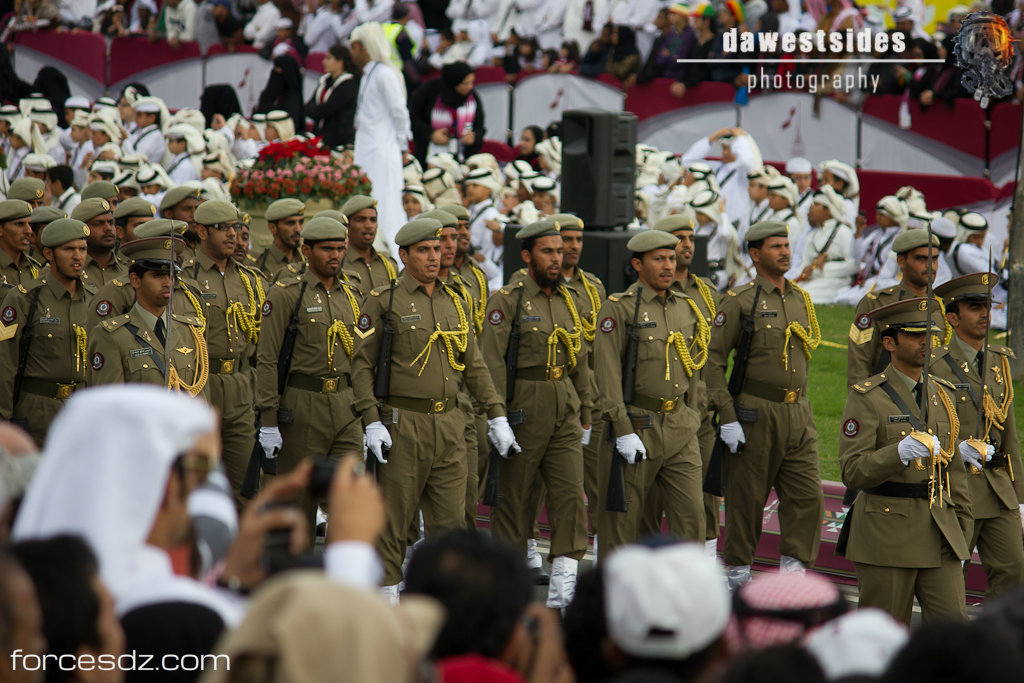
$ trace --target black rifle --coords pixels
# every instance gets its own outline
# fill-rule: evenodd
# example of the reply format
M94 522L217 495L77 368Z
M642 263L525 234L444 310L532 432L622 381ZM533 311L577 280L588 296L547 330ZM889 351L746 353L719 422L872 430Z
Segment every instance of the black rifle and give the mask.
M504 358L506 371L506 400L505 404L507 417L510 426L522 424L525 422L525 409L515 410L510 410L515 394L515 384L521 335L520 328L520 320L522 300L524 287L520 285L518 294L517 303ZM489 466L482 499L483 504L492 507L498 507L500 503L500 470L501 456L492 443L489 455Z
M259 415L256 416L256 428L257 438L252 450L240 491L241 497L252 498L256 493L259 486L260 470L269 475L277 475L277 459L268 459L258 438L261 425ZM296 305L293 310L283 338L277 365L277 388L279 397L283 395L290 370L292 355L298 331L298 322L299 312L307 283L303 280ZM279 424L284 416L289 422L293 418L285 410L278 408Z
M627 406L633 402L635 395L635 382L639 340L638 323L642 292L642 285L638 285L636 291L636 302L633 319L629 327L629 332L621 369L623 403ZM627 512L627 505L625 487L623 458L613 444L609 478L605 499L605 509L609 511ZM613 423L609 422L608 439L614 443L615 436Z
M38 287L34 290L25 324L25 328L19 341L19 358L18 369L14 380L13 389L13 399L12 408L17 405L20 396L22 383L24 378L28 356L32 338L33 323L42 287Z
M382 318L382 326L377 367L374 383L374 395L378 403L378 407L382 411L390 395L390 384L393 338L395 334L395 330L392 319L393 315L393 298L397 280L392 280L390 284L387 315ZM377 463L376 458L369 454L366 460L367 471L376 476ZM382 455L386 461L390 449L382 445Z
M758 285L755 291L753 302L749 315L742 319L741 337L735 351L733 366L727 387L734 400L741 393L745 380L746 370L754 329L754 317L762 286ZM721 496L723 492L723 459L728 448L721 438L720 425L716 426L716 437L703 486L703 490L712 495ZM718 419L716 414L713 420Z

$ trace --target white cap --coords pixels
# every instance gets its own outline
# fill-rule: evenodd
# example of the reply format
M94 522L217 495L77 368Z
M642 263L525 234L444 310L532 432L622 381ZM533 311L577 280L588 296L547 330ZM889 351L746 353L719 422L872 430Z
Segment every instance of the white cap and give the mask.
M549 192L555 189L556 185L555 181L550 178L545 176L542 176L535 179L531 182L531 188L534 193L539 192Z
M881 676L897 652L905 645L909 638L906 627L894 620L888 613L876 608L863 608L834 619L812 632L804 641L803 646L815 658L825 674L827 680L860 676L873 678Z
M605 609L608 633L612 641L623 651L633 656L682 660L706 648L723 634L730 614L730 601L722 569L715 560L706 556L703 547L689 543L650 548L637 545L622 546L611 554L605 565Z
M160 107L155 98L149 97L138 97L133 104L133 109L138 112L147 113L160 113Z
M64 107L67 109L76 109L89 110L91 107L91 103L87 98L80 96L73 96L65 100Z
M932 233L938 237L944 239L955 239L957 232L956 225L948 219L939 215L931 220L931 225Z
M794 157L787 162L785 168L786 173L791 175L795 173L800 174L811 174L813 169L811 162L805 158L801 157Z
M830 211L831 217L845 223L845 203L841 195L834 190L831 186L824 185L812 194L812 203L824 206Z
M23 168L37 172L41 172L53 167L57 164L49 154L35 153L31 153L26 155L23 161Z
M689 203L693 208L696 213L703 214L711 219L716 223L720 222L721 218L721 210L719 206L720 195L711 189L705 189L696 193L689 198Z
M892 12L892 16L895 21L909 20L913 18L913 10L908 6L904 5L898 7Z
M963 214L960 218L960 226L970 231L983 231L988 229L988 225L987 221L983 215L977 212L970 211Z

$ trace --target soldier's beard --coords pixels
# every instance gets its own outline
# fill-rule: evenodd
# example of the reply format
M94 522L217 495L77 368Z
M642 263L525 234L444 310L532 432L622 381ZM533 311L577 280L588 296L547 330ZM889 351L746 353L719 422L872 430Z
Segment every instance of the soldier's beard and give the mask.
M553 277L549 277L546 271L531 271L531 275L533 278L541 288L552 289L556 287L559 283L560 276Z

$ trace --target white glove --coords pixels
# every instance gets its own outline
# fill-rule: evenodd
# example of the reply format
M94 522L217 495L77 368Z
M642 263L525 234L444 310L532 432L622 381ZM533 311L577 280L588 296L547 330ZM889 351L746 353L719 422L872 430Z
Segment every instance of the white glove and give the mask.
M960 441L958 448L962 458L967 465L972 466L980 470L985 464L991 460L994 454L994 447L990 444L985 444L986 450L983 463L982 455L968 440Z
M505 416L499 416L499 417L488 420L488 438L499 454L504 458L510 458L513 450L517 453L521 453L521 448L516 441L515 436Z
M279 428L275 427L260 427L259 434L259 442L264 451L267 460L276 458L279 451L284 443Z
M912 435L908 435L901 440L898 445L898 454L905 467L910 465L911 461L935 455L939 450L939 444L937 439L934 435L924 434L919 434L931 440L931 449L919 441Z
M581 444L584 446L588 446L590 442L592 431L592 427L583 428L583 432L581 440Z
M722 440L728 447L731 453L737 453L740 444L745 443L745 436L742 427L738 421L734 421L720 426L720 436Z
M647 454L646 449L640 438L634 433L630 433L616 438L616 451L631 465L636 464L637 460L647 459Z
M392 439L386 427L379 421L375 421L367 426L365 430L364 442L367 450L375 456L379 463L386 464L387 460L383 453L384 448L390 448L392 445Z

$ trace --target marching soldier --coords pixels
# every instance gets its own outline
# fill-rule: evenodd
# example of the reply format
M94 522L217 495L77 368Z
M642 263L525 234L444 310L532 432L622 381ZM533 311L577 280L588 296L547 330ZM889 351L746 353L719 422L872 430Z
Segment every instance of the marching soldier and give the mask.
M255 386L256 408L260 418L259 440L268 459L279 457L278 474L292 471L307 455L316 454L338 460L342 455L362 452L362 430L358 415L354 413L350 363L354 350L355 327L361 313L361 297L357 289L339 278L346 236L345 226L330 217L315 217L303 229L302 257L308 266L303 275L282 278L271 287L263 304L260 338L258 343ZM303 495L301 505L312 524L317 501ZM281 363L288 364L283 388L278 382L283 371ZM288 332L294 321L294 332Z
M694 222L692 210L686 209L682 213L671 215L659 220L652 228L673 234L679 241L676 247L676 267L674 288L686 295L696 304L707 324L711 325L717 313L716 294L712 283L690 272L694 254ZM702 482L706 479L715 440L715 430L712 424L713 411L708 405L705 369L701 368L691 381L699 397L696 405L702 413L701 425L697 435L702 465ZM717 541L720 525L721 498L705 491L703 495L705 523L705 547L712 556L717 552ZM662 527L663 507L658 496L654 494L651 498L653 505L648 507L649 514L646 523L642 523L640 536L660 533Z
M40 273L44 272L46 265L41 255L42 251L42 247L39 239L41 232L49 223L59 219L68 217L66 213L50 206L40 206L33 209L29 219L32 232L32 243L31 254L36 263L40 264Z
M130 261L128 279L135 296L135 303L126 314L108 318L90 330L88 343L89 385L129 383L143 383L164 386L196 396L202 394L208 375L208 361L203 331L203 322L199 317L169 314L175 257L185 249L184 241L176 237L152 237L127 243L121 248L121 254Z
M180 186L167 191L161 200L159 208L161 217L174 220L187 222L188 226L184 236L187 246L184 257L186 261L197 257L200 237L197 231L197 220L195 216L197 209L200 204L200 189L189 186Z
M10 420L25 428L41 448L49 425L68 397L85 383L87 359L86 311L96 288L83 278L89 229L83 222L72 219L60 219L49 224L41 235L43 254L49 262L50 270L46 275L9 291L0 308L0 419Z
M268 206L266 213L267 227L274 241L260 252L250 252L247 261L248 265L262 272L265 277L272 282L276 281L282 271L289 265L303 262L303 254L299 247L302 237L305 203L295 198L283 198L275 201Z
M941 311L937 299L911 298L875 310L872 317L882 326L881 341L891 358L883 372L855 384L846 399L838 453L845 486L860 490L847 516L836 551L855 563L860 592L859 606L881 608L909 626L914 596L918 599L924 620L966 619L964 584L960 561L971 559L967 542L971 535L971 506L966 473L958 444L957 416L953 399L954 385L933 375L926 378L923 371L929 348L927 331L941 331Z
M112 279L97 290L90 306L87 321L87 329L91 331L99 324L111 318L127 314L136 302L135 290L128 275ZM201 326L205 325L204 307L201 300L201 293L194 281L186 275L179 272L173 279L174 292L171 298L172 313L178 316L197 319ZM138 225L132 232L137 239L180 237L188 225L184 222L165 219L155 219ZM179 246L176 241L173 253L168 249L168 258L181 259L185 250L185 244ZM130 199L120 205L127 205Z
M238 212L231 203L220 200L208 200L197 209L195 215L200 243L196 256L184 265L183 274L198 284L206 321L205 336L209 357L209 379L207 385L207 398L220 412L224 463L236 497L236 502L241 502L240 490L255 438L255 419L251 365L254 359L265 295L265 282L259 272L233 260L234 237L238 224Z
M610 296L600 309L595 366L601 368L597 381L603 409L611 425L614 447L602 449L601 479L606 488L613 458L624 458L629 465L624 472L627 511L619 512L601 506L599 527L601 556L619 545L637 540L641 521L647 512L647 494L656 489L668 516L669 529L675 536L692 541L705 541L701 455L696 436L701 425L703 392L697 384L700 370L707 361L711 327L695 302L675 287L677 238L665 231L651 230L632 237L626 245L640 279L623 293ZM635 355L630 358L630 335L636 335Z
M46 188L45 184L41 179L32 177L24 177L15 181L11 184L6 196L8 200L13 199L21 200L27 202L34 209L42 205Z
M356 325L356 348L352 366L355 407L365 427L368 455L381 463L376 472L388 508L387 523L377 547L385 566L384 593L396 600L409 528L417 511L422 508L427 535L463 525L466 477L463 411L457 409L458 394L464 382L474 399L488 410L489 435L501 455L519 448L477 346L466 305L457 291L438 281L441 224L432 218L409 222L395 235L405 271L388 286L372 289Z
M517 233L528 272L492 295L488 305L489 312L482 337L482 348L499 395L514 394L507 410L522 418L512 420L523 448L522 453L501 462L501 504L492 510L492 529L495 536L510 542L524 553L537 510L530 494L538 478L547 486L547 509L552 530L551 545L552 570L547 601L548 607L565 608L574 595L578 562L585 553L587 541L583 487L582 430L591 427L590 372L583 338L584 326L577 305L577 294L562 282L562 242L559 223L549 219L528 225ZM512 337L521 335L517 354L506 359ZM507 363L515 365L514 387L507 386Z
M881 342L881 328L874 320L872 314L874 310L898 301L925 296L929 282L929 272L936 270L934 260L938 258L939 239L933 235L931 251L928 247L928 231L919 229L902 232L893 240L892 247L896 255L896 264L902 274L900 284L873 292L869 292L859 301L849 333L847 382L850 386L882 371L888 363L889 357ZM932 255L933 265L929 271L929 250Z
M810 356L822 337L809 295L784 277L791 263L786 223L766 221L751 227L747 235L747 249L758 274L752 282L723 295L713 325L710 357L706 373L710 402L719 409L721 438L731 452L724 460L724 492L727 503L723 557L729 569L729 588L734 590L750 579L750 566L762 529L763 509L773 486L779 497L781 571L802 573L816 558L824 509L818 463L817 438L812 409L806 393ZM735 357L735 364L745 366L745 380L736 396L730 393L725 371L730 354L739 347L744 326L749 326L749 350L745 358ZM743 442L753 445L741 452Z
M132 197L118 204L113 213L116 235L119 243L123 244L136 240L135 228L144 223L154 219L156 208L148 201L140 197Z
M0 292L5 292L20 285L26 285L38 276L43 266L30 255L32 244L32 231L30 220L32 209L28 203L21 200L8 199L0 203Z
M344 240L344 247L342 261L343 265L348 251L348 242L347 238L348 230L348 217L339 210L329 209L318 212L313 218L324 217L330 218L339 222L346 227L346 240ZM362 291L359 285L362 281L362 277L356 270L348 269L343 266L340 275L343 281L354 286L360 291ZM288 266L290 272L295 275L299 275L303 273L306 265L302 264L292 264Z
M71 218L83 222L89 228L88 245L88 253L83 277L99 288L112 279L125 274L127 269L127 263L116 254L117 235L114 224L113 209L107 201L99 198L84 199L71 214Z
M951 280L936 288L935 295L944 299L946 316L954 331L951 341L936 352L931 362L931 372L953 384L961 437L969 437L958 446L961 456L969 468L968 481L974 524L968 551L977 547L988 581L986 600L996 597L1024 583L1024 549L1021 542L1021 518L1020 505L1024 504L1024 486L1017 483L1023 472L1013 406L1010 365L1013 354L1009 348L987 344L992 289L999 279L995 273L976 273Z
M344 204L341 210L348 220L348 229L349 241L343 264L343 269L354 271L359 274L359 287L364 296L372 289L386 285L397 278L397 264L389 254L377 252L372 245L377 233L377 202L371 197L356 194Z

